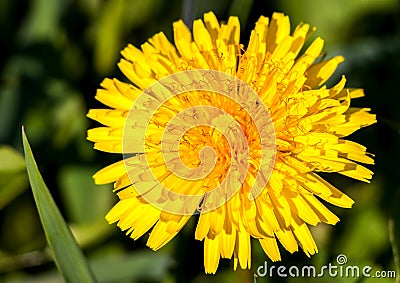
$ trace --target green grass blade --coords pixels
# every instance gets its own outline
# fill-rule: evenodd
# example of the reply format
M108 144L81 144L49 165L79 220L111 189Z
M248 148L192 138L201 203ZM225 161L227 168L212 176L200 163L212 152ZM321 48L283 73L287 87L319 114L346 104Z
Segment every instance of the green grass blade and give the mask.
M27 138L22 128L22 135L26 166L33 194L46 237L50 248L53 254L55 262L66 282L96 282L93 274L82 252L63 218L42 178L35 161Z

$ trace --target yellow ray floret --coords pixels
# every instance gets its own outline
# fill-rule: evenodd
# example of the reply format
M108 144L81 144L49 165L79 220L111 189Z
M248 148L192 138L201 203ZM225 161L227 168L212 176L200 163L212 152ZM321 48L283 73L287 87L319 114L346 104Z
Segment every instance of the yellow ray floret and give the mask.
M282 260L278 243L291 253L301 250L309 257L319 251L308 228L322 223L335 224L340 220L323 204L328 203L349 209L355 201L319 176L319 172L333 172L368 183L374 173L362 164L374 164L373 155L363 146L345 138L352 133L377 121L375 115L369 113L370 108L352 108L350 100L364 96L363 90L346 88L345 76L330 89L325 84L345 58L338 56L325 60L321 56L324 44L323 39L317 37L304 49L304 44L314 30L307 24L299 24L291 34L289 17L281 13L274 13L270 19L261 15L251 34L247 49L240 42L240 25L238 17L230 17L226 23L220 23L211 11L193 23L193 32L180 20L173 24L174 44L162 33L158 33L139 48L129 44L121 53L123 57L118 66L131 83L122 82L116 79L105 79L96 95L97 100L110 108L104 109L91 109L87 116L103 125L88 131L88 138L98 150L113 153L127 153L123 144L128 138L132 144L144 141L144 147L131 147L125 160L107 166L93 176L97 184L114 183L114 188L120 200L106 216L107 222L117 223L118 227L135 240L150 231L147 245L155 251L168 243L185 225L195 211L185 214L174 214L160 204L167 198L183 208L190 205L179 197L185 195L199 196L195 205L200 206L219 201L219 205L209 211L200 210L194 237L204 243L204 264L206 273L215 273L221 258L233 259L233 268L251 268L251 237L258 239L267 256L273 261ZM256 121L233 101L217 93L202 91L192 91L165 100L162 106L156 109L148 124L139 122L130 126L129 137L125 131L128 115L145 116L151 104L150 99L137 106L136 101L146 89L167 76L184 71L197 69L216 70L233 76L243 81L255 92L267 109L274 129L274 161L269 179L255 199L249 198L252 186L257 181L257 172L261 169L262 142L255 125ZM227 129L226 120L214 120L214 126L190 126L178 141L179 158L188 169L196 170L205 162L202 156L204 147L210 147L216 155L216 167L200 180L189 180L175 175L174 168L168 165L176 156L164 157L161 141L166 132L179 129L167 129L169 122L185 110L194 106L214 107L222 110L234 120L244 134L248 148L248 170L239 187L229 198L224 190L213 196L207 193L219 186L232 191L233 182L222 186L229 171L229 166L234 158L228 139L216 127ZM138 191L138 186L145 182L146 192ZM182 129L190 119L180 118ZM159 203L148 202L148 196L154 197ZM161 184L169 191L158 190ZM151 169L143 168L145 160ZM172 138L165 143L174 143ZM139 135L146 129L145 136Z

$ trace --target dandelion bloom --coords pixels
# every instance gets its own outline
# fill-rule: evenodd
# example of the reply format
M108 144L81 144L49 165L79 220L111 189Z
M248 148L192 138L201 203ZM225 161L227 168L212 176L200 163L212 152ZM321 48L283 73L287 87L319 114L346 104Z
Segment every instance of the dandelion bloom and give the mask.
M105 126L88 130L88 139L93 142L95 149L107 152L124 154L124 159L101 170L93 176L97 184L112 183L120 200L105 217L111 223L117 222L119 227L135 240L150 230L147 245L155 251L169 242L192 217L198 217L195 238L204 241L204 264L206 273L216 273L220 258L234 258L234 267L249 268L251 264L251 237L258 239L267 256L274 261L281 260L277 239L291 254L300 248L309 256L317 252L317 247L308 228L322 222L334 225L339 219L324 206L323 202L346 208L352 207L353 200L319 176L317 172L334 172L369 183L373 173L359 163L373 164L373 159L364 146L344 138L359 129L377 122L375 116L369 113L370 109L349 107L351 99L363 97L363 90L346 88L344 76L333 88L326 88L325 83L344 59L341 55L325 60L321 56L324 41L318 37L303 51L304 44L313 30L308 24L299 24L291 34L289 18L281 13L274 13L271 19L263 16L257 21L247 48L240 44L240 26L237 17L230 17L227 23L221 25L212 12L204 14L204 20L193 21L193 35L181 20L174 23L174 45L161 33L156 34L139 49L129 44L123 51L119 67L131 84L115 79L105 79L97 92L96 99L111 108L90 110L87 116Z

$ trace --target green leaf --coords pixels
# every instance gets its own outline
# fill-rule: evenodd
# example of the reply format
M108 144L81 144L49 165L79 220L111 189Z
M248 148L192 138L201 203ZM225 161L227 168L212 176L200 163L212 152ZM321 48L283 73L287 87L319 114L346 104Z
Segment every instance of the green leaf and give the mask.
M103 217L102 219L88 223L74 224L70 224L70 227L77 241L81 247L93 246L93 245L97 244L102 241L110 235L114 230L112 225L109 225Z
M291 24L296 25L301 22L308 23L318 28L318 34L323 36L328 51L329 47L339 43L345 43L349 35L345 32L353 29L349 28L358 20L366 16L379 12L389 11L397 9L397 1L393 0L383 0L379 1L373 0L351 1L345 0L337 0L317 1L311 0L295 1L292 0L288 1L276 1L279 10L283 11L290 16Z
M21 173L11 174L0 174L0 210L7 206L11 202L19 195L27 189L28 185L28 181L27 176L25 172Z
M0 210L6 206L16 197L20 194L27 188L28 182L26 173L25 168L25 162L23 156L13 148L7 145L2 145L0 148L0 160L3 162L0 162Z
M78 224L87 224L101 220L105 223L104 214L112 205L114 198L112 191L112 187L108 185L97 186L93 181L92 176L96 170L95 168L85 166L71 165L62 168L59 173L58 180L60 191L69 221Z
M119 50L123 47L124 35L134 27L146 24L154 15L161 3L161 0L132 1L124 0L116 0L114 1L103 1L101 8L96 21L96 41L94 53L94 61L97 71L101 73L108 73L114 66L117 62L119 55Z
M56 1L38 0L30 1L30 7L26 16L19 35L19 39L24 43L29 43L37 41L45 41L49 40L54 42L60 35L60 25L59 23L61 19L63 11L65 11L66 1Z
M87 261L64 220L43 180L35 161L27 138L22 128L22 134L26 165L33 194L39 214L48 243L54 257L55 262L66 282L94 282L96 281Z
M0 162L0 173L6 172L7 173L12 172L14 173L22 171L25 167L25 162L23 157L21 154L11 147L7 145L4 145L0 146L0 160L2 160L2 162Z
M120 256L104 257L91 260L92 266L98 276L100 282L124 282L124 280L132 281L130 280L145 281L160 281L166 276L168 269L172 264L171 260L167 255L145 250L147 251L139 251L129 254Z
M102 255L101 257L89 260L92 267L99 279L99 283L124 282L165 282L165 279L168 273L168 269L172 266L173 262L171 258L165 254L157 253L147 250L140 250L127 254ZM16 283L23 282L38 283L49 282L53 283L62 282L62 278L60 278L59 274L53 271L49 271L32 275L20 273L9 279L7 278L0 282L9 283ZM229 280L228 282L241 282L239 281ZM234 273L230 272L232 278Z

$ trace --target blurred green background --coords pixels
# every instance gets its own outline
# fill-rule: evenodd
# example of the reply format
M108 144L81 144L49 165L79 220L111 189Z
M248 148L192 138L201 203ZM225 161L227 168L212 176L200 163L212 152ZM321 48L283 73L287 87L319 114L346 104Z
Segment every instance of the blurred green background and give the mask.
M292 255L281 248L283 260L280 264L287 266L322 265L335 261L337 255L346 254L349 265L370 265L376 270L396 270L399 276L399 251L394 248L400 244L400 107L400 2L396 0L330 0L323 1L303 0L260 1L256 0L213 1L151 0L0 0L0 76L0 282L63 282L50 256L29 186L22 154L21 126L24 125L41 172L56 202L94 268L100 282L253 282L254 271L268 259L255 240L253 246L251 270L232 272L232 261L222 260L216 276L205 275L203 265L203 243L194 240L195 216L171 243L155 253L145 247L146 236L134 242L115 226L107 224L103 217L117 200L111 191L111 186L95 186L91 176L95 171L122 158L118 155L96 152L86 138L86 129L97 125L85 117L88 109L104 107L94 99L95 92L104 77L124 78L116 66L122 48L129 43L139 46L158 31L164 31L172 42L172 22L180 18L189 21L212 9L220 20L226 20L229 15L240 15L242 27L242 43L246 44L251 30L260 15L271 16L273 11L280 11L290 15L292 27L301 22L307 22L317 27L316 35L326 38L325 50L329 58L340 53L346 57L346 62L341 65L331 83L336 81L343 72L348 77L348 87L364 87L367 97L353 101L353 105L371 108L378 118L377 124L353 134L351 139L363 144L376 156L376 164L370 168L376 173L370 185L336 176L323 175L357 201L352 210L339 209L328 205L342 219L335 227L320 225L312 230L320 251L309 260L301 251ZM395 282L395 279L318 278L318 282ZM315 282L315 278L258 278L256 282Z

